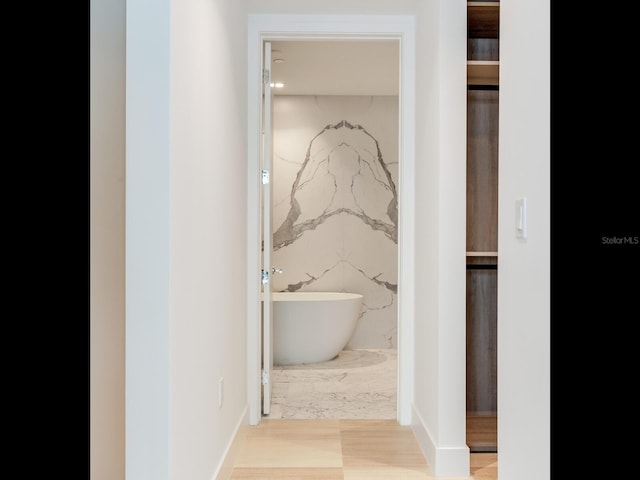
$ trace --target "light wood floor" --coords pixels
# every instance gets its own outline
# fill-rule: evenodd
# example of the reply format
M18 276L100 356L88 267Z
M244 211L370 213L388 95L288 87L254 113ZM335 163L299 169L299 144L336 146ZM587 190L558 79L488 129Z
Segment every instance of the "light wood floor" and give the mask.
M339 420L317 419L276 420L264 419L258 426L242 426L235 465L229 480L401 480L432 480L436 478L426 462L410 427L399 425L396 420ZM466 478L477 480L497 480L497 453L471 453L471 476Z

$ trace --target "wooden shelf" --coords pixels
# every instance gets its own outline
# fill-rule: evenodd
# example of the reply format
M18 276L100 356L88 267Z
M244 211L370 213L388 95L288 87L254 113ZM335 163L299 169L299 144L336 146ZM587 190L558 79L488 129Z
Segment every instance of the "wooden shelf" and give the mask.
M467 81L468 85L499 85L499 61L483 60L469 60L467 63Z
M496 63L486 63L487 61L496 62L500 59L499 50L499 35L500 3L487 1L469 1L467 5L467 59L474 62L468 70L469 83L476 84L496 85L498 81L498 69ZM485 63L476 63L480 61Z
M498 252L483 252L476 251L472 252L466 252L466 256L483 257L496 257L498 256Z

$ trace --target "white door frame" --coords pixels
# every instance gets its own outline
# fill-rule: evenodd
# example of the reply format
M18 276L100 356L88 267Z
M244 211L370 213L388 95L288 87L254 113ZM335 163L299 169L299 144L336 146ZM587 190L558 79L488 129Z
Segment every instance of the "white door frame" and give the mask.
M399 138L398 261L398 365L397 420L402 426L411 424L411 407L413 395L414 353L413 335L414 329L414 294L415 142L415 23L412 15L306 15L250 14L248 24L248 146L247 173L248 185L247 208L248 228L247 251L247 374L247 389L250 425L257 425L261 419L261 359L260 250L260 159L261 71L263 40L335 39L397 39L400 44Z

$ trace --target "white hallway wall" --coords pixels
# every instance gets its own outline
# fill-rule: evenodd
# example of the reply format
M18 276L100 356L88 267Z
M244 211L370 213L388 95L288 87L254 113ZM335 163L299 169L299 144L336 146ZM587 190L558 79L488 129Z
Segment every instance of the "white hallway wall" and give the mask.
M545 480L550 478L550 174L550 0L531 2L524 0L510 0L501 3L500 40L499 157L499 229L498 233L499 257L498 290L498 443L500 480ZM516 239L515 231L515 201L523 196L527 198L528 237L526 241ZM526 468L527 459L537 459Z
M127 83L126 294L126 478L130 480L155 479L209 479L218 474L230 442L245 417L247 401L246 382L246 76L246 12L244 2L221 0L128 0L127 5ZM218 384L224 378L223 405L218 407Z
M145 163L132 179L127 171L127 200L147 207L147 218L142 207L131 227L143 239L126 253L137 262L126 268L147 266L152 273L159 260L160 282L138 270L140 291L127 306L127 319L139 318L140 328L127 343L128 354L137 356L127 374L138 374L143 386L150 376L156 376L159 398L127 382L127 395L135 397L131 407L151 411L139 418L127 416L127 479L178 478L183 474L208 480L221 463L242 409L218 412L198 396L211 399L220 373L244 375L228 362L244 362L241 339L228 331L245 328L236 322L243 314L242 292L209 290L221 284L195 263L228 267L222 247L238 248L212 231L215 221L200 210L196 219L180 218L200 199L244 202L244 161L224 168L240 192L218 183L219 193L214 195L197 180L198 173L210 174L205 157L222 147L224 155L243 156L243 134L219 124L190 101L216 101L217 114L242 123L241 95L229 97L198 80L193 80L204 97L183 92L176 99L187 103L174 113L176 149L143 131L127 132ZM549 3L514 0L501 7L501 119L499 336L499 467L501 480L543 480L549 477L549 128ZM94 49L94 9L99 5L110 13L101 18L103 34L123 42L122 6L101 0L92 0L92 70L115 73L117 79L101 89L92 72L91 190L91 415L91 479L117 478L124 465L123 330L124 273L123 253L118 247L124 234L123 187L117 185L124 157L113 145L122 144L124 115L113 106L124 108L124 90L116 75L125 58L117 40L106 51ZM251 0L248 9L257 14L256 5L284 13L359 13L409 13L415 4L418 46L416 131L427 132L425 140L416 144L417 157L438 144L427 140L442 133L430 107L442 100L435 82L425 77L420 65L428 61L446 62L446 51L419 47L437 40L438 28L431 28L434 17L447 26L447 12L442 12L438 1L384 2L357 1L325 2L257 2ZM184 48L195 47L198 57L220 58L234 66L220 82L244 82L242 61L230 59L222 45L205 45L198 40L215 35L207 27L223 31L233 42L233 55L244 58L242 2L215 1L204 4L184 1L176 13L176 32L182 31L173 44L193 73L202 74ZM427 202L423 216L416 219L416 238L423 242L417 254L416 292L435 284L437 271L420 268L434 263L448 269L446 258L456 254L438 251L443 233L427 227L447 210L441 200L439 165L435 163L416 173ZM433 406L443 401L446 390L430 389L430 378L444 368L442 358L432 357L416 368L416 406L435 427L440 424ZM152 35L164 42L169 22L168 3L128 1L128 29L149 35L159 21L165 29ZM434 290L428 287L424 303L416 303L416 343L424 349L444 341L434 318L446 316ZM206 124L223 128L208 140L195 133L205 154L190 153L179 125L190 121L177 115L188 111ZM518 244L508 223L513 214L513 200L520 195L529 197L531 239ZM170 255L145 255L144 248L153 246L157 233L161 249L169 250L169 218L181 222L187 231L215 239L212 249L206 241L192 241L179 231ZM244 241L235 217L244 209L215 206L210 214L231 222L231 239ZM159 62L161 79L168 79L168 46L146 45L162 58L143 60L137 73L144 78L145 61ZM169 408L170 378L185 384L185 394L174 395L181 409L194 407L190 413ZM163 131L170 121L167 89L157 93L163 99L157 128ZM216 353L196 342L197 348L187 351L191 339L199 334L212 336ZM154 307L153 296L170 290L178 305ZM179 176L173 213L169 214L169 178ZM224 391L243 405L244 382ZM165 151L153 161L141 153L157 144L158 140ZM155 417L165 435L155 442L157 431L143 429ZM235 287L244 281L242 268L228 272ZM156 460L161 453L172 454L173 470ZM160 346L159 362L144 362L144 356ZM101 243L92 233L105 229L114 235ZM181 273L170 281L168 273L169 257ZM169 417L185 426L169 436ZM188 275L204 276L207 286L193 285ZM172 158L187 158L185 166L169 165L170 150ZM146 350L144 339L156 332L156 343ZM179 84L189 83L188 71L173 78ZM154 194L153 176L166 190ZM163 201L155 206L138 192ZM198 292L182 291L178 279ZM111 387L114 397L95 396ZM174 251L195 247L197 252ZM212 315L215 328L204 318ZM532 451L539 461L531 465ZM104 120L93 127L96 116ZM199 26L189 34L184 29ZM126 75L137 75L134 67ZM116 476L107 470L113 465ZM195 297L197 305L187 305Z
M466 222L466 2L456 1L425 0L416 2L416 161L415 273L415 342L413 418L414 430L436 475L463 476L469 473L469 456L466 444L465 342Z

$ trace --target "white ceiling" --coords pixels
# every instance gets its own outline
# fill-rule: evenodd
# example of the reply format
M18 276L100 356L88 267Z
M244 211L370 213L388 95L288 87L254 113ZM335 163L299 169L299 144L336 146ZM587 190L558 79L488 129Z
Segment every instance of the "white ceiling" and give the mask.
M279 95L398 95L399 73L399 44L397 40L295 40L272 41L272 82L284 82L286 87L279 89L273 89L274 94ZM276 62L280 58L285 62Z

